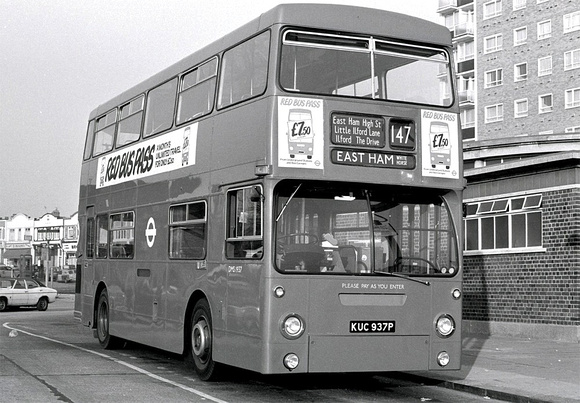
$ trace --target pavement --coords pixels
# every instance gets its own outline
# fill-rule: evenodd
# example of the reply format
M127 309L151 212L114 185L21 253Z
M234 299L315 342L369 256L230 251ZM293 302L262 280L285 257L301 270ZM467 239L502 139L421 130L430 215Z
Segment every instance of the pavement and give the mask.
M462 367L460 371L438 372L416 372L401 374L403 378L414 377L416 381L444 387L504 401L537 403L542 402L580 402L580 343L537 339L507 337L498 335L472 334L464 334L463 345ZM55 283L53 287L58 289L60 300L74 300L74 283Z
M459 371L435 373L415 372L411 374L426 382L495 399L513 402L580 402L580 343L566 342L538 339L524 339L494 335L466 334L463 339L463 352L462 369Z

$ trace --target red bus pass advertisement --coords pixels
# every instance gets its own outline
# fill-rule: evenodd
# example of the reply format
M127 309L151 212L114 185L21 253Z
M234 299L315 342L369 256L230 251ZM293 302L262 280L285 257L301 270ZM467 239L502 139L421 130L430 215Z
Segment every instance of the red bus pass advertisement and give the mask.
M422 172L423 176L439 177L457 179L459 174L459 154L462 150L459 143L458 118L457 114L430 110L421 110L421 117L422 151Z
M99 158L97 189L145 177L178 169L195 164L198 123L190 125L123 149Z
M278 103L278 164L282 167L323 169L324 130L323 123L323 101L319 99L313 99L290 97L280 97Z

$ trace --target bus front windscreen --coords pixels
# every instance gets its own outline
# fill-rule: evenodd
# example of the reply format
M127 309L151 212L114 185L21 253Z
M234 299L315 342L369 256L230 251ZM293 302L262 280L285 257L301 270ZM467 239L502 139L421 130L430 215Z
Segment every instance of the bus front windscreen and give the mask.
M417 190L413 191L393 187L365 186L343 183L337 184L329 183L284 181L276 188L275 241L277 270L286 273L324 273L330 275L372 275L399 274L413 276L453 276L459 269L457 242L450 213L444 200L436 191Z
M370 38L307 32L289 30L284 33L280 71L280 84L286 91L332 96L341 96L366 98L446 107L452 105L451 74L448 55L444 50L425 46L419 46Z

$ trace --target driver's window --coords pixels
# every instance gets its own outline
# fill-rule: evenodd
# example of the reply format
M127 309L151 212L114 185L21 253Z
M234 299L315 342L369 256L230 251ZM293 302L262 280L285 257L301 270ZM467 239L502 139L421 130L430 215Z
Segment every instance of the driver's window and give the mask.
M14 288L17 289L26 289L24 280L17 280L17 281Z
M238 259L261 259L263 255L263 235L262 227L263 195L261 186L250 186L242 188L230 190L228 193L228 231L226 243L226 257Z

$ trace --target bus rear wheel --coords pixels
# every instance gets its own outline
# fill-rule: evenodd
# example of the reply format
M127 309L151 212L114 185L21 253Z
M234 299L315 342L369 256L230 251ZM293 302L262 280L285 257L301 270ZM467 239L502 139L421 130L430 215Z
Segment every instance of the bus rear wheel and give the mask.
M103 289L99 297L97 308L96 323L97 337L101 346L105 349L115 349L121 347L123 343L123 340L109 334L109 316L110 318L109 306L108 293L106 289Z
M213 341L213 333L211 317L208 301L203 299L195 304L191 318L189 330L188 345L188 357L201 380L207 381L216 380L218 373L218 365L214 362L212 357Z

